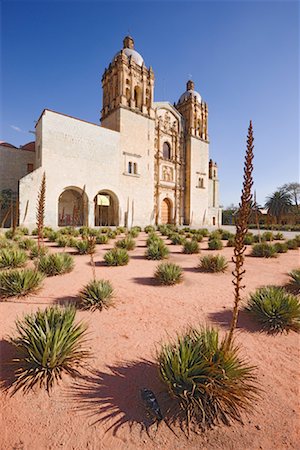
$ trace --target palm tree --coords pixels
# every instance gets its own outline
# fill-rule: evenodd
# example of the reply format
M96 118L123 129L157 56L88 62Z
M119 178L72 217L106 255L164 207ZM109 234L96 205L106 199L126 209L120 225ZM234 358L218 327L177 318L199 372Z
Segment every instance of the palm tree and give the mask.
M291 209L292 205L291 195L287 192L282 190L277 190L279 191L274 192L271 196L267 197L267 203L266 201L265 206L268 210L268 214L272 216L276 217L277 222L279 225L280 221L280 220L283 215L288 213Z

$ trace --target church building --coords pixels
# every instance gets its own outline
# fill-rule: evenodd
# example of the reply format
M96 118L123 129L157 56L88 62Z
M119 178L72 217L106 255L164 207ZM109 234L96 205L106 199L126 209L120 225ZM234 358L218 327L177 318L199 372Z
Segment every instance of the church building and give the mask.
M103 100L101 114L101 124L92 123L47 109L43 111L36 124L35 141L18 149L6 143L0 143L0 190L10 188L18 191L19 217L20 225L35 228L37 197L43 174L46 174L46 193L45 224L55 228L68 225L79 226L127 226L169 223L196 227L221 225L221 210L219 206L219 185L217 164L209 157L208 107L196 90L193 81L188 81L185 91L174 104L154 101L154 73L151 67L147 67L142 56L135 50L133 38L126 36L123 42L123 49L116 53L102 77ZM6 182L9 171L10 187Z

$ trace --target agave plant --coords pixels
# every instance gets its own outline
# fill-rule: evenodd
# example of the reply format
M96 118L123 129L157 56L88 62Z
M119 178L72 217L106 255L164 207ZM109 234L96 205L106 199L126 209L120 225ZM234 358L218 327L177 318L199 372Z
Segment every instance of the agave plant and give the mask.
M109 238L108 238L107 234L103 233L99 233L96 237L96 244L104 244L108 243Z
M108 266L123 266L128 264L129 260L129 256L126 249L120 248L114 248L105 253L104 258L104 260Z
M105 308L108 308L113 305L113 298L114 292L113 288L111 284L108 280L92 280L81 290L79 294L80 298L80 307L83 309L87 309L93 311L97 310L101 310Z
M213 238L208 241L208 249L213 250L221 250L223 247L222 241L218 238Z
M125 249L129 251L134 249L135 247L135 242L132 236L126 236L126 237L116 242L115 245L116 247Z
M15 248L4 248L0 250L0 268L15 268L24 266L26 264L27 258L25 251Z
M183 253L188 254L195 254L199 253L200 250L199 245L197 241L192 239L193 240L187 240L184 242L183 249Z
M30 252L30 258L32 259L37 258L43 256L47 254L49 250L48 249L46 246L41 246L39 247L36 243L31 247Z
M164 242L155 232L151 233L149 231L148 236L148 237L146 241L146 245L148 246L152 244L154 242Z
M163 240L159 239L154 241L150 244L148 246L145 254L147 259L152 260L159 260L167 258L169 254L169 251L167 247L164 243Z
M155 227L151 225L149 225L145 227L144 230L146 233L151 233L155 232Z
M162 263L157 266L154 276L158 280L160 284L167 285L173 285L177 284L181 282L183 278L182 268L176 264L168 262L169 263Z
M63 309L56 307L50 307L42 311L38 310L37 312L27 315L22 320L17 320L16 325L17 333L15 337L11 338L11 342L16 349L17 355L13 361L15 368L15 380L12 386L13 392L20 390L26 392L36 386L44 388L49 392L55 383L59 382L65 373L75 377L79 374L78 370L82 364L82 361L88 357L89 353L84 347L86 339L85 336L87 326L82 323L75 324L75 315L76 311L74 307L68 307Z
M300 269L295 269L290 272L289 275L291 279L291 284L299 290L300 288Z
M220 342L217 330L206 328L194 328L179 336L175 341L163 345L157 355L160 376L174 405L173 411L168 418L171 423L179 422L182 426L205 429L220 423L228 425L234 421L242 422L242 413L253 407L253 402L258 396L258 390L255 380L255 368L250 366L239 357L239 348L230 343L229 348L225 348L225 340Z
M70 238L66 235L61 234L61 229L59 234L57 238L55 242L56 242L57 246L60 247L64 248L68 246L69 246L69 244Z
M251 294L245 309L255 316L258 321L261 325L263 329L269 333L289 332L291 330L296 331L300 331L300 304L297 297L288 293L280 287L274 286L268 286L258 289L252 294Z
M177 233L175 233L170 236L170 239L173 245L182 245L184 244L186 239L185 236Z
M16 270L16 269L4 272L0 272L0 297L5 298L15 296L24 296L35 292L39 289L44 278L43 274L33 269L27 268L28 269Z
M286 243L276 242L274 245L273 243L276 253L286 253L288 251L288 247Z
M253 245L251 255L255 257L261 257L268 258L275 257L277 256L275 247L274 246L274 245L264 242L260 244L255 244Z
M24 238L26 239L21 239L18 243L18 247L23 250L29 250L35 245L35 241L34 240L29 238Z
M296 250L297 249L299 245L297 240L295 239L290 239L285 242L288 248L288 249L292 250Z
M45 255L40 258L37 263L37 269L48 276L54 276L62 274L71 272L74 267L74 258L70 255L66 253L54 253L49 255Z
M228 263L224 256L218 255L208 255L201 258L199 267L202 271L207 272L225 272L228 266Z
M84 239L82 240L78 240L76 243L76 247L75 247L80 255L86 254L90 254L95 252L95 247L96 239L93 240L89 239Z

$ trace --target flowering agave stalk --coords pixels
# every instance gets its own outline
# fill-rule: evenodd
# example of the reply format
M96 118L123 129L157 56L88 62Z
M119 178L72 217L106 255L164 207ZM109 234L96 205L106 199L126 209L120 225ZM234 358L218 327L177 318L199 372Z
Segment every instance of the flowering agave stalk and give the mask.
M46 176L44 171L43 175L39 193L38 196L37 214L36 217L37 222L38 238L38 247L40 248L41 244L43 241L43 230L44 226L45 208L45 204L46 182Z
M243 269L244 259L244 254L246 247L244 244L244 238L248 231L248 223L250 212L252 196L251 190L253 183L253 176L252 178L253 166L252 162L253 158L254 141L253 134L252 121L250 121L247 139L247 148L245 157L244 172L244 179L241 200L239 207L239 211L236 222L236 231L233 261L235 265L234 271L232 272L235 295L232 320L226 344L227 348L229 349L232 343L234 331L237 325L239 304L241 300L241 291L245 286L242 285L242 281L245 270Z

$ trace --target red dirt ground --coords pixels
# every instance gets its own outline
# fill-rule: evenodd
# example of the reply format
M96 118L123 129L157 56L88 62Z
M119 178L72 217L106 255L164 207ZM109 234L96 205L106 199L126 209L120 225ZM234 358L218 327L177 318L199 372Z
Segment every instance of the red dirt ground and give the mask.
M90 342L93 358L90 363L93 369L92 374L83 366L84 380L74 381L67 377L49 396L43 391L37 390L26 395L19 393L12 397L1 392L0 406L1 414L1 427L0 446L2 450L50 450L63 448L68 450L133 449L152 449L263 450L299 449L299 337L295 334L271 336L259 332L255 323L241 312L239 320L236 341L243 345L243 355L248 357L253 364L258 366L258 378L265 392L252 414L245 418L244 425L222 426L204 433L191 434L189 441L177 428L178 439L162 422L157 433L150 431L151 439L141 427L145 414L139 399L139 388L147 387L155 391L160 401L161 387L154 364L157 345L187 326L208 323L215 324L223 331L228 329L233 298L232 263L225 274L205 274L197 271L199 255L183 255L180 246L170 246L170 259L184 267L184 283L173 287L158 287L153 281L153 274L157 262L144 259L146 235L142 232L137 240L138 247L130 253L131 259L127 267L105 267L103 263L103 253L114 244L98 246L95 257L97 277L111 280L116 290L115 308L93 313L78 311L77 318L88 322ZM73 273L46 279L41 291L35 296L0 303L1 315L1 333L0 350L2 362L9 358L11 350L5 339L14 332L15 318L50 304L63 304L76 299L77 293L92 275L88 256L75 255L76 264ZM274 259L246 258L245 296L259 286L271 284L282 285L288 282L287 272L299 266L299 255L297 251L290 251ZM219 252L207 251L207 242L201 242L202 254L221 253L230 260L233 248L225 248ZM7 379L7 370L2 366L2 380Z

